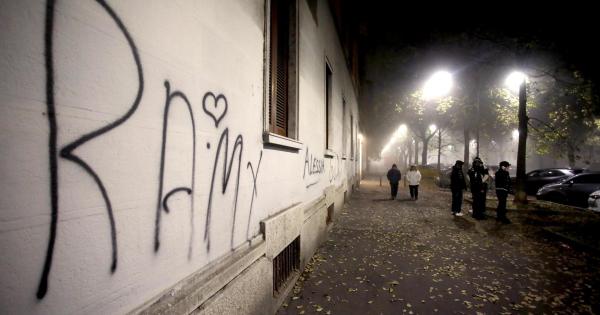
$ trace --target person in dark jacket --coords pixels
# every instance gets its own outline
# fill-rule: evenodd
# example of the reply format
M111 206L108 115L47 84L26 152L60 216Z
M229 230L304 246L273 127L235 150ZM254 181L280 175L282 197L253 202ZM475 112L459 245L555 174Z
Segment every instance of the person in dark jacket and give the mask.
M499 162L499 170L495 173L495 177L496 193L498 199L497 216L496 220L506 224L510 223L510 220L506 216L506 202L508 195L512 190L510 176L508 170L510 166L510 163L506 161Z
M391 200L393 200L396 198L398 190L398 185L401 178L401 173L398 169L396 165L397 164L393 164L391 169L389 170L387 174L387 178L390 183L391 191Z
M487 188L487 182L489 178L489 171L485 167L482 160L478 157L475 157L473 161L471 169L470 168L468 172L473 202L472 204L473 210L472 217L478 220L482 220L485 219L485 208Z
M458 159L453 167L451 174L450 183L452 195L452 215L462 216L461 210L463 198L463 190L466 190L466 184L464 174L462 169L464 162Z

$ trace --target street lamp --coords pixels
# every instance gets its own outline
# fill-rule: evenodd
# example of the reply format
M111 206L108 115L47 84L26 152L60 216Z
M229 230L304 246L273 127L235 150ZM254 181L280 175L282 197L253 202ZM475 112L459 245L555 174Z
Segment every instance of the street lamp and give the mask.
M525 74L519 71L514 71L508 75L505 81L505 85L512 91L515 93L518 93L520 88L521 83L525 81L527 79L526 78Z
M401 124L400 126L395 133L396 138L398 138L400 139L406 136L407 132L407 126L405 124Z
M427 80L423 89L423 100L430 100L435 98L439 98L449 93L453 85L453 77L449 72L445 71L437 71ZM435 125L433 124L428 127L431 134L433 134L437 129L438 135L438 163L437 168L439 173L441 168L440 164L441 152L441 130ZM426 146L422 150L427 150ZM426 164L427 160L422 162Z
M383 148L381 152L382 156L388 152L397 141L404 139L407 133L407 127L405 124L401 124L397 130L394 133L389 140L389 141Z
M430 133L434 133L437 129L437 126L435 124L431 124L429 127L429 129Z
M439 71L434 73L430 78L425 84L423 91L423 98L426 100L437 98L443 96L449 92L452 87L453 83L452 76L449 72L445 71Z
M399 142L401 142L406 139L408 128L406 124L401 124L398 128L394 134L395 140ZM405 161L404 160L404 152L406 143L404 143L403 147L398 146L399 154L398 161L399 165L403 165L407 162Z
M515 91L518 85L519 98L518 117L519 124L518 129L518 141L517 164L517 184L514 201L517 203L527 203L527 197L524 187L525 182L526 152L527 129L528 119L526 111L526 85L527 77L521 72L515 71L508 76L505 82L509 89ZM513 137L515 134L513 131Z
M513 140L517 140L519 137L519 131L518 129L514 129L512 132L512 138Z

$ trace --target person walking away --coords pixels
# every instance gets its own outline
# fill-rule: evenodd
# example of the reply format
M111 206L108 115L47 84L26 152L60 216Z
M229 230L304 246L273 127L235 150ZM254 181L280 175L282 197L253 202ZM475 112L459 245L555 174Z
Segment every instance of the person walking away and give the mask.
M460 160L457 160L452 168L450 183L452 195L452 215L462 216L461 210L463 198L463 190L466 190L466 184L464 174L462 169L464 162Z
M418 200L418 190L421 178L421 174L415 165L412 165L407 173L406 178L408 182L411 199L412 200Z
M506 161L499 162L499 168L495 175L496 193L498 200L497 212L497 216L496 220L502 222L503 224L507 224L511 223L506 214L506 203L509 192L511 192L512 188L510 176L508 170L510 166L510 163Z
M482 161L479 157L475 157L473 161L472 166L468 173L470 181L471 190L473 201L472 208L473 206L473 212L472 217L478 220L485 220L485 207L487 188L487 182L489 178L489 172L486 170Z
M398 190L398 185L401 178L401 173L398 169L396 165L397 164L393 164L391 169L389 170L387 174L387 178L390 184L391 190L391 200L393 200L396 198Z

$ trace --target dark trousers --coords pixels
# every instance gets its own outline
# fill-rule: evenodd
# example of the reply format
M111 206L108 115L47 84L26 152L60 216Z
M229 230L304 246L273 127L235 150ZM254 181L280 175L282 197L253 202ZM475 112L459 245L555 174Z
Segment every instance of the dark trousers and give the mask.
M409 189L411 197L411 198L418 199L418 189L419 185L409 185Z
M498 219L505 219L506 217L506 203L508 195L508 192L505 190L496 190L496 194L498 199L497 216Z
M398 182L394 183L390 182L391 192L391 194L392 198L396 198L398 190Z
M463 199L463 192L462 188L457 190L452 190L452 211L453 213L457 213L461 212L462 203Z
M472 192L473 204L473 217L476 218L485 218L485 209L486 197L485 192Z

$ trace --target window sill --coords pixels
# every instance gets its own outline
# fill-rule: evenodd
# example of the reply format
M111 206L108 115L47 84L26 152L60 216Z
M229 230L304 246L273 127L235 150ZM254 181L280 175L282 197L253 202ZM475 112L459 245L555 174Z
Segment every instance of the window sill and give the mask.
M302 143L293 139L285 137L269 132L265 132L263 135L263 144L268 146L272 146L281 148L295 151L299 151L303 147Z
M324 155L325 158L334 158L336 154L335 153L333 150L327 149L326 148Z

